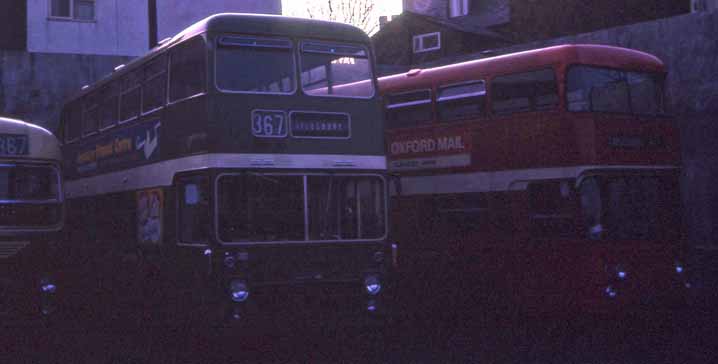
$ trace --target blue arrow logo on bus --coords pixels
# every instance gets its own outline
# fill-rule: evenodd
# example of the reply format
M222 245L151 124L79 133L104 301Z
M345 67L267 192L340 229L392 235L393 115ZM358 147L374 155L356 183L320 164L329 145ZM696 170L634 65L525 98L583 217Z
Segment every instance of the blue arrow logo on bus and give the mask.
M145 136L136 136L136 148L139 152L139 150L143 150L145 159L149 159L157 148L158 146L158 138L159 134L158 130L161 126L161 122L157 122L154 126L154 136L151 135L152 128L145 130Z

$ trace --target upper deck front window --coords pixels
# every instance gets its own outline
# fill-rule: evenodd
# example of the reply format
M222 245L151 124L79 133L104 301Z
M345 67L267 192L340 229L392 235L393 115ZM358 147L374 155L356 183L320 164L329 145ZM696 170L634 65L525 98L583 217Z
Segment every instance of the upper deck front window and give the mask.
M587 66L574 66L568 71L567 92L567 103L569 111L582 111L619 113L643 115L660 115L664 113L662 75L657 73L634 72Z
M218 42L216 60L216 83L218 88L225 91L236 92L270 94L291 94L296 90L295 64L293 52L293 43L287 39L282 39L234 36L222 36Z
M373 75L367 51L364 47L342 44L335 44L315 42L304 42L302 46L301 63L302 72L301 76L302 88L306 94L314 96L326 96L368 98L374 97Z

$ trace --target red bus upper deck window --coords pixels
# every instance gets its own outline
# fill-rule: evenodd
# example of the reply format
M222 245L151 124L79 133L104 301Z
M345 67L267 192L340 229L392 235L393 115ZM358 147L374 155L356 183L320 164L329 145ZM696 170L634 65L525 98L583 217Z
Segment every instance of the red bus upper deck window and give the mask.
M661 74L653 73L633 72L586 66L572 66L568 73L567 90L567 102L569 111L586 111L620 113L646 115L656 115L664 113L663 96L663 79Z
M440 121L452 121L465 119L480 116L485 114L486 92L486 86L484 81L474 81L457 85L447 86L439 89L437 99L437 109Z
M388 128L410 127L430 123L433 118L432 97L431 90L421 90L388 95L386 97L386 119Z
M553 69L544 69L542 70L520 73L496 77L492 82L491 95L494 113L501 114L520 112L535 111L551 109L557 106L559 101L558 92L558 87L555 75Z

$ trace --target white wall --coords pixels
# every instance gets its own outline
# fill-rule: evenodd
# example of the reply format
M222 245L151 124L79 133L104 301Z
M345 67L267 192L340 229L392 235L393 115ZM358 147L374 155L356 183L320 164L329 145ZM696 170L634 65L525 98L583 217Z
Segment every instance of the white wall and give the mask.
M272 14L281 15L281 0L157 0L158 26L158 41L173 36L194 23L208 16L218 13L228 12L249 13Z
M95 7L95 21L87 22L49 19L49 0L28 0L28 51L40 53L62 53L137 56L145 53L148 48L148 29L147 0L96 0Z

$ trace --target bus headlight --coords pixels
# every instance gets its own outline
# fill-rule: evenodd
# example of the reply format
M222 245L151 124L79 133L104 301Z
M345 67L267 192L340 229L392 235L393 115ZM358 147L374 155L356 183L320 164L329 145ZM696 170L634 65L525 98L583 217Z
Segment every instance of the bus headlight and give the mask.
M57 288L55 284L48 278L42 278L40 282L40 289L42 293L47 294L53 294L56 292Z
M678 262L676 262L675 265L675 270L677 274L681 274L684 273L685 269L684 265L682 263Z
M233 302L241 303L247 300L249 296L249 291L247 285L243 281L234 279L230 282L230 286L229 288L230 292L230 296Z
M372 275L367 277L364 282L365 288L367 293L372 296L378 295L382 288L379 278L376 276Z
M606 295L610 298L614 298L616 297L618 292L617 291L613 286L607 286L604 291Z

